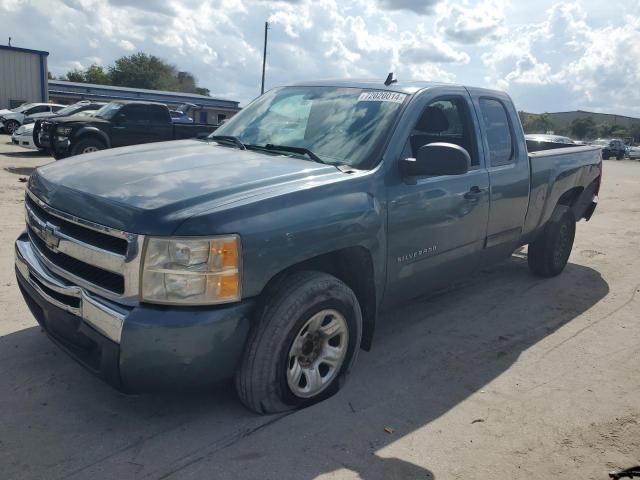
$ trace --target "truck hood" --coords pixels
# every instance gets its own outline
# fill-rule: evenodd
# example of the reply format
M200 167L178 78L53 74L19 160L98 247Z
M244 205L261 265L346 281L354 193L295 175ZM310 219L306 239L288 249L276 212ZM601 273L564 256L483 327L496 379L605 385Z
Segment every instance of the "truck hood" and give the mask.
M55 208L86 220L133 233L163 235L171 235L183 221L197 214L278 192L294 191L338 180L348 175L334 167L315 163L307 160L232 148L198 140L182 140L105 150L69 158L38 168L30 177L28 187L40 199Z
M109 124L109 121L98 117L92 117L76 113L76 114L65 116L54 116L47 119L56 124L67 124L80 123L90 125Z

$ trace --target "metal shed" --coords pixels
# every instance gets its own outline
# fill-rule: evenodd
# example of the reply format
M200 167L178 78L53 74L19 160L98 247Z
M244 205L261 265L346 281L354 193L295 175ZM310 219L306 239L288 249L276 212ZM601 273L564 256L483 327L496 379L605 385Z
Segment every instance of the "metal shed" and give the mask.
M47 76L47 58L50 52L0 45L0 108L13 108L25 102L48 102Z

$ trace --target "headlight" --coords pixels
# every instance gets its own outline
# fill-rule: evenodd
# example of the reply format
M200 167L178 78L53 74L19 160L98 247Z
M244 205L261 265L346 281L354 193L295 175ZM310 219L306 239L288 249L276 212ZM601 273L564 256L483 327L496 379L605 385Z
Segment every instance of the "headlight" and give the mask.
M57 134L63 136L67 136L71 133L72 129L72 127L58 127L56 131L57 131Z
M229 235L209 238L148 238L146 243L141 283L142 300L154 303L197 305L226 303L241 300L241 254L240 239L238 235Z

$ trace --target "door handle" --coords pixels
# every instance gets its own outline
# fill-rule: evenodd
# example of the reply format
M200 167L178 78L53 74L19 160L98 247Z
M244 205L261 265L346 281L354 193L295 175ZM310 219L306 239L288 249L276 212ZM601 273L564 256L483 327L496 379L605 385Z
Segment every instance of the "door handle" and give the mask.
M483 194L484 190L477 186L472 186L469 191L464 194L464 198L467 199L472 200L476 200Z
M112 129L118 130L122 130L126 128L125 126L113 126Z

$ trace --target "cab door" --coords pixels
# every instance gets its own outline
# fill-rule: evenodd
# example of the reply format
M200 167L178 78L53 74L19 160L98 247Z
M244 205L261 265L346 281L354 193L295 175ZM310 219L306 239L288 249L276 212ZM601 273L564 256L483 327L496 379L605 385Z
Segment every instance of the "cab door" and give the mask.
M146 143L154 140L150 138L149 132L150 128L149 114L147 105L143 104L132 103L124 105L116 115L112 121L111 128L111 146L115 147Z
M435 92L428 90L415 100L411 111L404 114L413 116L404 133L404 147L400 158L415 157L417 149L423 145L436 142L453 143L466 149L471 156L471 168L467 173L456 175L404 178L396 163L387 174L388 226L388 257L386 301L393 302L418 296L470 273L479 263L479 258L485 241L489 209L489 178L478 147L479 134L470 97L463 87L438 88Z
M529 202L530 188L530 165L524 135L518 119L518 114L508 96L497 92L489 92L479 89L470 89L471 94L477 113L481 130L490 184L489 196L491 207L487 230L486 252L483 256L483 263L490 264L507 257L519 246Z

